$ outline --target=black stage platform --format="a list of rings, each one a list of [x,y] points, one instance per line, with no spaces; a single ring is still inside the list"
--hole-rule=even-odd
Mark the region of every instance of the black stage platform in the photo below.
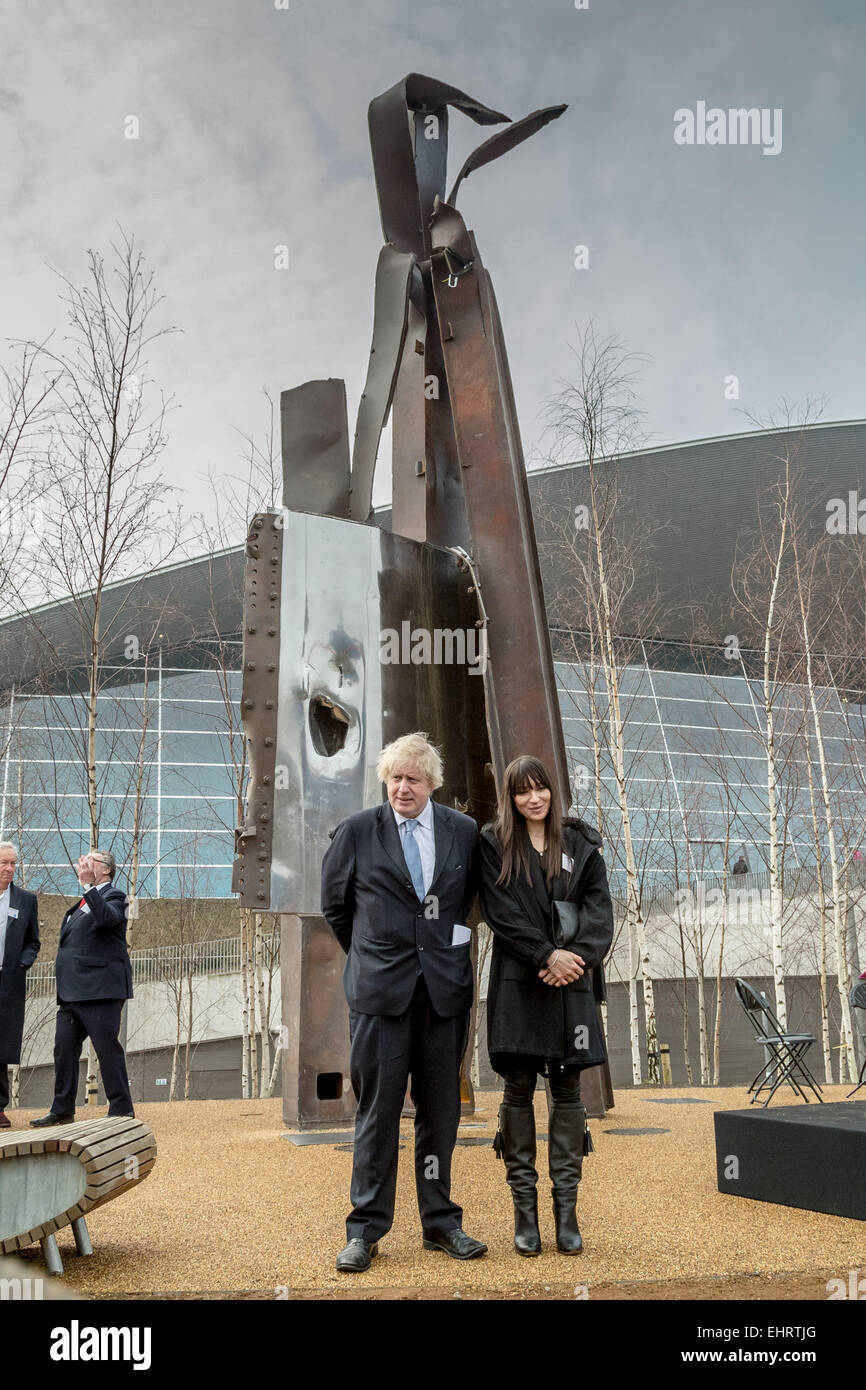
[[[723,1193],[862,1220],[866,1220],[866,1101],[844,1101],[722,1111],[714,1113],[718,1188]]]

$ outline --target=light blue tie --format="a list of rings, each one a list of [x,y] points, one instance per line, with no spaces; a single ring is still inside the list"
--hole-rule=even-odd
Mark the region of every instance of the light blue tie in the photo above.
[[[415,838],[416,820],[408,819],[403,822],[403,848],[404,856],[418,899],[423,902],[424,898],[424,883],[422,865],[419,847]]]

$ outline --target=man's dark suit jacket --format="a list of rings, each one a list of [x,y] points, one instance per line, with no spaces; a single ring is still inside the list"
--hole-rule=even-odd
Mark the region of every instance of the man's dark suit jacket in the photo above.
[[[77,905],[66,912],[62,923],[55,967],[58,999],[68,1002],[109,999],[127,999],[133,996],[131,967],[126,942],[126,895],[110,881],[107,886],[92,886],[82,893],[90,912]]]
[[[475,822],[467,815],[433,802],[435,857],[434,875],[423,903],[417,898],[403,854],[399,831],[390,802],[380,806],[354,814],[342,822],[333,833],[322,864],[322,912],[348,957],[344,974],[344,987],[349,1008],[359,1013],[398,1016],[409,1007],[422,968],[432,1007],[442,1017],[455,1016],[471,1008],[474,983],[470,944],[451,945],[454,924],[465,925],[478,885],[478,834]]]
[[[11,883],[10,888],[10,908],[17,911],[17,917],[8,917],[4,952],[0,968],[0,1064],[19,1064],[20,1060],[24,1023],[26,988],[26,971],[34,962],[40,948],[36,895]]]

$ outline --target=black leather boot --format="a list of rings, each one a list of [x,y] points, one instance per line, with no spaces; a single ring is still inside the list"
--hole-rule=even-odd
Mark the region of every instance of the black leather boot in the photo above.
[[[501,1150],[506,1166],[506,1177],[513,1196],[515,1225],[514,1246],[518,1253],[525,1256],[534,1256],[541,1252],[541,1243],[538,1222],[536,1151],[535,1116],[533,1106],[519,1107],[502,1104],[499,1111],[499,1122],[501,1137]]]
[[[582,1174],[582,1166],[586,1140],[586,1112],[584,1106],[565,1106],[553,1103],[549,1112],[549,1169],[552,1185],[557,1249],[563,1254],[576,1255],[582,1250],[582,1240],[577,1221],[576,1208],[577,1190]]]

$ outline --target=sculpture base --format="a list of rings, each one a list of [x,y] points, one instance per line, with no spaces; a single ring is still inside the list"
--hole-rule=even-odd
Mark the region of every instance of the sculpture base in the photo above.
[[[281,954],[283,1041],[282,1072],[283,1122],[299,1129],[339,1128],[354,1118],[356,1103],[350,1080],[350,1051],[348,1010],[342,984],[345,956],[325,919],[319,915],[281,914]],[[461,1071],[461,1117],[467,1118],[475,1113],[474,1094],[468,1071],[472,1047],[467,1047]],[[415,1114],[407,1091],[405,1115]],[[476,1019],[473,1007],[470,1036]]]
[[[599,1065],[584,1069],[581,1073],[581,1098],[589,1119],[600,1119],[605,1117],[608,1111],[614,1107],[614,1096],[608,1061]]]
[[[281,957],[283,1037],[282,1075],[284,1123],[301,1128],[340,1128],[353,1118],[356,1106],[349,1075],[349,1039],[348,1010],[341,982],[345,956],[325,919],[319,915],[281,914]]]

